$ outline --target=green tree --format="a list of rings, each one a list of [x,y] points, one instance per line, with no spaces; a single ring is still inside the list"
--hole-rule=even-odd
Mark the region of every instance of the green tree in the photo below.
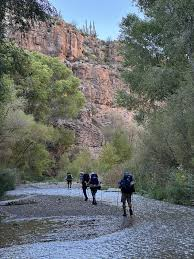
[[[155,160],[155,162],[162,165],[166,167],[176,167],[181,164],[185,168],[193,168],[194,148],[194,120],[193,116],[194,108],[194,94],[193,87],[185,87],[187,88],[180,89],[177,94],[172,96],[168,101],[166,107],[154,114],[152,116],[146,128],[145,141],[145,149],[147,154],[147,160]]]
[[[52,159],[51,159],[48,151],[46,150],[44,145],[36,143],[38,144],[34,145],[29,149],[25,152],[24,156],[25,164],[23,168],[23,169],[26,173],[27,176],[28,174],[29,179],[37,179],[37,180],[42,178],[43,174],[47,173],[47,170],[50,170],[52,163]]]
[[[29,124],[29,120],[34,121],[30,116],[26,116],[23,111],[25,106],[24,99],[22,95],[18,99],[18,92],[16,86],[19,80],[26,78],[29,74],[30,66],[30,62],[29,55],[23,50],[10,43],[5,42],[5,37],[9,31],[9,29],[24,31],[28,30],[35,22],[42,21],[48,21],[53,15],[57,15],[55,9],[51,6],[47,0],[24,0],[20,1],[16,0],[5,0],[0,2],[0,169],[1,173],[0,190],[0,195],[14,185],[14,173],[10,172],[12,170],[3,169],[1,168],[17,167],[18,165],[17,161],[21,159],[20,155],[27,151],[25,155],[31,151],[31,159],[37,155],[36,163],[33,166],[26,157],[24,165],[28,165],[30,169],[35,168],[32,170],[41,173],[46,170],[47,166],[50,162],[50,158],[46,149],[46,145],[40,139],[41,132],[44,131],[46,126],[36,124],[35,122]],[[32,153],[32,149],[26,148],[27,138],[30,143],[34,141],[34,153]],[[34,139],[33,132],[35,125],[39,128],[35,142]],[[25,143],[21,149],[21,153],[17,153],[14,151]],[[31,125],[31,138],[28,133],[29,125]],[[25,137],[26,143],[24,140]]]
[[[23,31],[29,29],[29,27],[31,27],[34,22],[41,21],[45,21],[53,15],[56,15],[56,11],[47,0],[2,0],[4,1],[0,1],[0,40],[4,37],[6,32],[11,26],[13,30],[13,27],[17,28],[17,30],[21,30]]]
[[[132,160],[137,184],[137,188],[139,191],[146,192],[155,198],[160,199],[166,199],[178,203],[191,203],[193,193],[192,188],[193,184],[194,150],[194,121],[193,114],[194,108],[193,104],[194,98],[194,91],[192,86],[180,88],[177,93],[170,97],[167,101],[165,107],[152,114],[147,122],[144,126],[144,130],[140,136],[134,151]]]
[[[118,103],[132,109],[136,109],[143,113],[151,111],[158,106],[180,88],[193,83],[194,76],[194,67],[193,52],[194,42],[193,38],[194,34],[193,20],[194,8],[193,1],[166,0],[152,1],[136,0],[137,5],[141,7],[145,14],[145,19],[141,19],[134,15],[129,15],[123,19],[121,26],[122,31],[121,38],[123,45],[122,51],[124,58],[124,70],[123,75],[127,83],[130,83],[130,95],[122,91],[118,95]]]
[[[76,117],[83,106],[85,102],[85,98],[78,88],[80,81],[76,78],[75,78],[70,70],[56,58],[49,57],[41,54],[35,53],[29,54],[30,64],[29,70],[30,72],[28,76],[17,80],[18,95],[21,96],[27,100],[27,103],[25,111],[30,114],[33,114],[36,120],[48,122],[60,116],[66,118],[72,117]]]
[[[73,175],[78,176],[81,171],[90,173],[92,171],[96,169],[96,161],[93,159],[92,158],[91,153],[87,150],[81,150],[77,155],[74,160],[70,163],[66,169],[67,172],[71,172]]]
[[[19,168],[27,172],[31,172],[40,176],[43,172],[43,171],[47,169],[43,168],[43,165],[46,165],[50,160],[50,164],[52,159],[49,155],[47,149],[47,142],[53,140],[55,136],[55,129],[51,126],[49,127],[45,125],[35,122],[32,116],[24,114],[23,111],[17,112],[14,115],[16,120],[19,125],[17,132],[15,130],[15,140],[13,144],[12,149],[11,155],[8,162],[9,164],[11,160],[11,165],[14,167]],[[37,170],[38,164],[41,166]],[[9,122],[11,118],[13,120],[12,116],[9,120]]]
[[[112,143],[116,151],[116,153],[119,158],[119,162],[123,162],[129,160],[130,160],[132,151],[131,147],[127,133],[122,130],[117,130],[113,136]]]
[[[124,58],[123,75],[130,88],[130,92],[122,91],[118,94],[118,104],[138,112],[136,119],[144,120],[144,129],[141,133],[139,139],[133,147],[133,156],[130,163],[134,170],[138,190],[149,193],[154,197],[160,199],[167,199],[174,202],[183,203],[187,202],[192,199],[191,194],[193,171],[193,157],[194,153],[193,146],[193,95],[194,69],[193,63],[194,31],[193,23],[194,7],[193,1],[169,0],[136,0],[137,5],[143,10],[145,17],[141,19],[134,15],[129,15],[123,19],[121,27],[122,31],[121,38],[123,45],[122,51]]]
[[[103,172],[107,172],[108,170],[112,169],[114,165],[119,164],[119,160],[120,160],[119,156],[117,154],[116,149],[111,143],[107,143],[109,144],[104,145],[101,153],[99,159],[99,170]]]
[[[31,53],[18,49],[15,45],[9,44],[0,45],[2,50],[0,57],[4,64],[0,80],[1,84],[0,107],[0,168],[18,168],[24,171],[26,175],[40,176],[46,173],[50,174],[51,168],[57,175],[57,171],[61,169],[61,157],[67,152],[69,147],[74,143],[74,132],[63,128],[53,128],[52,123],[60,117],[65,118],[75,117],[83,106],[85,101],[83,94],[78,90],[79,80],[73,76],[71,71],[67,68],[56,58],[47,57],[43,55],[35,53]],[[16,58],[19,65],[19,70],[14,62]]]

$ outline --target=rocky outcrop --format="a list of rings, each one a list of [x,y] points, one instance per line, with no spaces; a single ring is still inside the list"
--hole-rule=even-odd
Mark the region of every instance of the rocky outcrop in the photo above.
[[[103,136],[101,129],[102,127],[110,124],[112,116],[116,114],[120,116],[126,124],[130,123],[132,119],[132,114],[124,109],[118,108],[115,105],[115,95],[117,90],[126,88],[124,84],[121,80],[119,76],[120,63],[122,59],[118,54],[119,43],[115,41],[106,42],[91,36],[85,35],[73,26],[63,21],[55,21],[52,27],[51,25],[45,23],[37,24],[31,31],[24,35],[17,32],[13,33],[10,33],[9,37],[22,47],[31,50],[38,51],[47,55],[55,56],[59,57],[61,61],[65,63],[81,81],[80,88],[86,97],[87,103],[78,120],[71,121],[61,120],[59,118],[58,124],[75,130],[77,138],[77,145],[83,147],[89,148],[93,154],[97,154],[104,143]]]
[[[8,37],[16,42],[20,46],[29,50],[37,51],[47,55],[58,57],[63,61],[66,59],[72,61],[76,60],[82,56],[83,48],[83,44],[84,38],[82,34],[77,31],[74,27],[62,21],[55,21],[54,24],[46,23],[42,23],[36,24],[27,34],[22,34],[18,31],[9,33]]]
[[[84,63],[76,62],[72,64],[72,69],[75,75],[76,76],[81,79],[81,88],[88,101],[89,102],[93,104],[99,104],[103,105],[112,106],[114,105],[114,99],[116,91],[123,88],[123,85],[118,77],[118,72],[114,69],[110,69],[109,66],[89,63]]]

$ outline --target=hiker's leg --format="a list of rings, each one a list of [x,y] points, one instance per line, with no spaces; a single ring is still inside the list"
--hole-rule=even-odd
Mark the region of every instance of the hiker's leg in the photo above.
[[[92,196],[93,199],[94,195],[93,188],[90,188]]]
[[[127,194],[127,202],[130,210],[131,207],[132,209],[131,198],[131,194]]]
[[[83,185],[82,184],[82,188],[84,196],[86,201],[88,200],[87,193],[86,189],[87,191],[87,187]]]
[[[92,188],[91,191],[93,200],[92,204],[95,205],[97,204],[95,196],[97,191],[95,188]]]
[[[69,183],[70,185],[70,189],[72,185],[72,181],[70,181]]]
[[[125,193],[122,193],[121,197],[121,201],[123,205],[123,216],[126,216],[126,197]]]
[[[124,216],[128,215],[126,213],[126,202],[123,202],[123,216]]]
[[[67,181],[68,187],[69,190],[69,181]]]
[[[94,198],[94,204],[97,205],[96,197],[97,189],[95,189]]]
[[[127,202],[129,207],[129,212],[132,217],[133,214],[132,207],[131,198],[131,194],[128,194],[127,198]]]

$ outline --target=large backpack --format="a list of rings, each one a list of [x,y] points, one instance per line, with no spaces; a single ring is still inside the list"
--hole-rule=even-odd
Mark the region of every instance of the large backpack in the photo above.
[[[66,176],[67,181],[72,181],[73,178],[71,174],[67,174],[67,178]]]
[[[90,179],[90,178],[89,174],[85,173],[86,174],[83,174],[82,182],[84,182],[88,183]]]
[[[90,183],[91,185],[95,186],[99,186],[99,182],[97,174],[91,174]]]
[[[120,185],[119,187],[123,193],[131,193],[135,192],[134,184],[133,180],[133,176],[131,175],[126,175],[128,176],[124,176],[124,178],[120,181]]]

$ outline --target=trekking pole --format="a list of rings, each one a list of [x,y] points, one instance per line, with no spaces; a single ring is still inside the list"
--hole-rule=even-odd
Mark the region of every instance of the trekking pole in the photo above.
[[[87,189],[90,187],[87,187],[86,189],[86,193],[89,200],[90,197],[90,191]]]
[[[83,193],[80,186],[79,187],[79,196],[82,197],[83,195]]]
[[[118,202],[119,198],[119,191],[117,191],[117,208],[119,208]]]
[[[133,212],[134,212],[134,206],[133,197],[133,193],[131,196],[131,204]]]

